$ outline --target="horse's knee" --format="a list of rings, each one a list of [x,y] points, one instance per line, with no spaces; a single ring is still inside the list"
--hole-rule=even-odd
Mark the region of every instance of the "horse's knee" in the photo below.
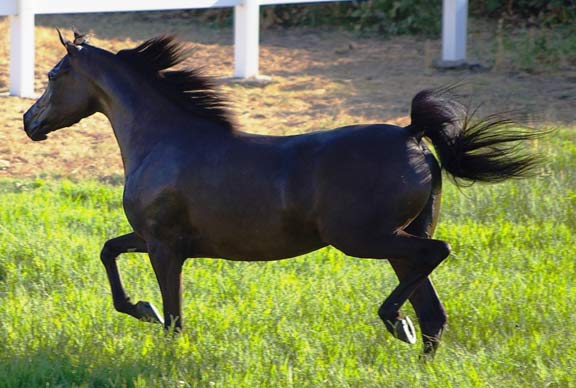
[[[105,264],[113,260],[117,257],[119,253],[118,252],[110,241],[106,241],[103,246],[101,250],[100,257],[101,261]]]

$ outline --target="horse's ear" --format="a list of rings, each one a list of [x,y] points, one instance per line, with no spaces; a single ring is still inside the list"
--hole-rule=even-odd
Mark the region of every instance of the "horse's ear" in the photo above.
[[[87,43],[87,36],[86,34],[82,34],[76,31],[74,31],[74,39],[73,43],[76,45],[81,45]]]
[[[61,43],[65,48],[66,46],[66,42],[63,37],[60,30],[57,27],[56,29],[58,33],[59,39]]]
[[[84,35],[81,35],[76,32],[74,33],[75,37],[74,42],[70,42],[70,41],[63,38],[62,34],[58,28],[57,30],[61,44],[66,48],[67,52],[70,56],[74,56],[83,48],[79,45],[83,43],[84,43]],[[77,41],[80,41],[81,39],[81,43],[77,43]]]

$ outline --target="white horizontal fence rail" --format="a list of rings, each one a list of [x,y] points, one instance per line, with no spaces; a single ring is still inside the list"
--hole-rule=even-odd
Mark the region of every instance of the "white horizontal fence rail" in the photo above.
[[[234,7],[234,58],[235,64],[234,77],[247,78],[258,76],[259,63],[258,59],[259,45],[259,10],[262,5],[297,4],[348,1],[352,0],[92,0],[0,0],[0,15],[10,15],[10,94],[23,97],[34,97],[34,27],[36,14],[88,13],[190,9],[196,9],[220,7]],[[442,61],[465,60],[466,36],[467,0],[443,0],[443,42]]]
[[[32,0],[34,12],[38,14],[90,13],[113,12],[142,11],[169,10],[188,9],[196,9],[220,7],[231,7],[242,3],[242,0],[103,0],[85,1],[63,0]],[[0,13],[7,12],[3,14],[14,14],[18,4],[23,0],[13,0],[9,1],[1,0]]]

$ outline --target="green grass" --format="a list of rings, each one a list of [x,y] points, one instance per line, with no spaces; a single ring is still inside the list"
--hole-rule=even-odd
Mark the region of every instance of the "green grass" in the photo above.
[[[515,69],[532,73],[542,73],[546,74],[562,68],[574,67],[576,64],[576,25],[570,23],[563,26],[558,26],[552,29],[543,28],[539,29],[532,28],[527,30],[518,29],[510,31],[501,31],[497,32],[497,40],[502,42],[497,49],[497,56],[507,57],[510,66]]]
[[[455,253],[432,275],[451,318],[436,360],[426,363],[419,361],[420,346],[409,346],[390,337],[376,314],[381,302],[397,283],[387,262],[349,258],[329,248],[292,260],[267,263],[237,263],[218,260],[188,260],[184,271],[185,333],[175,337],[165,334],[160,327],[143,323],[114,311],[99,251],[105,239],[130,231],[121,208],[121,187],[94,182],[23,180],[0,179],[0,387],[543,387],[576,387],[575,309],[576,149],[574,129],[562,129],[538,145],[549,161],[540,178],[491,186],[477,185],[460,191],[450,184],[445,185],[444,207],[437,236],[450,242]],[[135,300],[150,300],[160,307],[159,292],[146,255],[128,254],[118,261],[128,290]]]

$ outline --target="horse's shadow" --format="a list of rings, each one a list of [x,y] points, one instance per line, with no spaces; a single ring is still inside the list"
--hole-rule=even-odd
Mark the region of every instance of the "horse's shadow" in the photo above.
[[[87,356],[80,356],[70,351],[64,351],[60,346],[47,344],[40,347],[33,352],[4,358],[0,369],[5,371],[2,377],[3,382],[2,386],[31,386],[132,386],[134,381],[141,377],[152,379],[160,378],[158,367],[159,360],[153,355],[143,355],[125,360],[112,360],[96,357],[91,359]]]

